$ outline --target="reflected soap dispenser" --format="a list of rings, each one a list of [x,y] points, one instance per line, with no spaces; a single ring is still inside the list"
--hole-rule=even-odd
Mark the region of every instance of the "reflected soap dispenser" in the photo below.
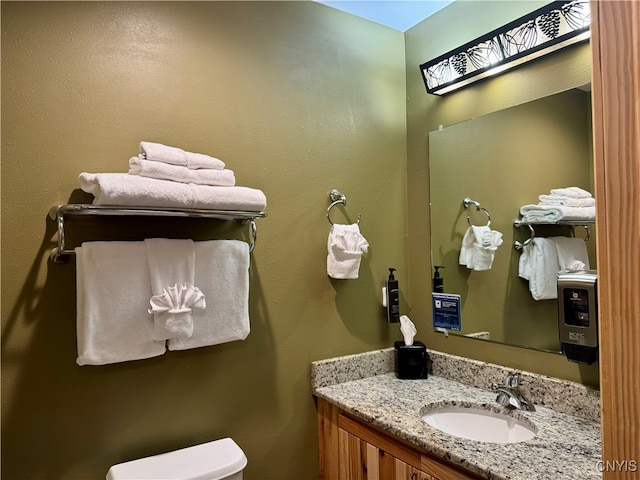
[[[433,292],[439,293],[443,293],[444,291],[443,279],[440,275],[439,270],[441,268],[446,268],[443,266],[434,265],[435,272],[432,281],[433,279]]]
[[[395,323],[400,322],[399,290],[398,281],[395,279],[394,274],[395,268],[389,268],[389,275],[388,279],[385,283],[385,286],[383,294],[383,304],[386,308],[386,319],[388,323]]]

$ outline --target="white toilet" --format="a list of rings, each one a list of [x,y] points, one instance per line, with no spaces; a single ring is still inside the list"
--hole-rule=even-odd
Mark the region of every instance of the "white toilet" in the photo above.
[[[236,443],[229,437],[218,440],[178,450],[114,465],[108,471],[106,480],[242,480],[242,472],[247,464],[247,459],[244,453]]]

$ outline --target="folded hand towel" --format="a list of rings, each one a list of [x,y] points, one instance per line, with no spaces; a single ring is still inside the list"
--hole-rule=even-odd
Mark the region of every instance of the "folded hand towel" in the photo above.
[[[166,208],[209,209],[251,211],[263,211],[266,207],[266,197],[261,190],[239,186],[227,187],[187,184],[165,180],[155,179],[123,173],[100,173],[94,174],[82,172],[79,176],[80,187],[84,191],[95,196],[94,205],[105,205],[130,206]]]
[[[462,244],[459,256],[459,264],[466,266],[472,265],[473,253],[473,247],[475,239],[474,230],[469,226],[463,237]],[[488,231],[490,227],[486,227]]]
[[[359,270],[362,254],[368,251],[369,244],[365,238],[361,235],[358,224],[345,225],[337,224],[333,224],[328,239],[327,270],[328,276],[337,279],[357,279],[359,275]]]
[[[165,340],[170,338],[189,337],[194,333],[192,312],[194,308],[199,309],[206,309],[206,303],[204,295],[196,286],[186,283],[178,283],[174,285],[166,287],[161,295],[155,295],[151,297],[149,313],[154,314],[154,329],[153,340]]]
[[[535,237],[531,244],[530,256],[529,279],[529,290],[534,300],[554,299],[557,298],[557,273],[560,270],[554,241],[548,238]]]
[[[184,183],[190,183],[202,185],[221,186],[235,186],[235,176],[233,171],[228,169],[202,169],[196,170],[181,166],[173,165],[167,163],[151,161],[138,157],[132,157],[129,161],[129,174]]]
[[[147,263],[145,244],[141,242],[86,242],[76,249],[77,295],[77,333],[78,365],[99,365],[148,358],[162,355],[166,350],[164,341],[154,341],[151,336],[154,328],[153,320],[147,311],[149,298],[152,294]]]
[[[584,270],[589,270],[589,259],[584,239],[573,237],[559,237],[551,237],[551,240],[554,241],[558,258],[559,272],[562,273],[569,271]]]
[[[496,250],[503,242],[502,237],[502,233],[491,229],[487,226],[470,226],[464,236],[459,258],[459,263],[466,266],[470,269],[477,271],[483,271],[491,269]]]
[[[546,205],[561,205],[571,207],[590,207],[595,206],[595,200],[593,197],[581,198],[576,198],[550,194],[552,195],[539,195],[539,204]]]
[[[586,221],[591,221],[595,220],[595,207],[573,207],[558,205],[529,204],[531,205],[525,205],[520,208],[521,219],[523,222],[536,223],[551,223],[563,220]]]
[[[176,147],[168,146],[158,143],[142,141],[139,145],[139,152],[142,157],[148,160],[183,166],[192,169],[224,169],[225,165],[223,161],[214,157],[198,153],[188,152]]]
[[[245,242],[234,240],[214,240],[210,241],[195,242],[195,273],[194,284],[198,286],[207,299],[207,310],[193,310],[194,333],[190,338],[171,338],[168,343],[169,350],[181,350],[206,346],[238,340],[244,340],[250,332],[250,327],[248,307],[249,291],[249,245]]]
[[[191,337],[194,328],[191,308],[187,311],[180,305],[174,307],[173,310],[183,310],[180,315],[169,316],[168,311],[157,307],[170,300],[171,292],[171,286],[179,285],[189,285],[193,287],[196,267],[194,242],[189,239],[175,239],[151,238],[144,241],[153,296],[150,301],[152,308],[149,312],[154,314],[154,325],[153,340],[164,340],[181,337]],[[189,292],[198,295],[193,289]],[[182,293],[187,293],[186,289]]]
[[[551,194],[556,195],[569,197],[576,198],[585,198],[592,197],[591,193],[585,190],[578,187],[572,186],[574,187],[570,187],[551,189]]]

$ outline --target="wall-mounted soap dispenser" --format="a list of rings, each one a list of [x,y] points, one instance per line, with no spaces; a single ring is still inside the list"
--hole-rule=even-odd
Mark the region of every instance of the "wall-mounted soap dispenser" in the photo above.
[[[583,364],[593,364],[598,358],[598,331],[597,308],[597,272],[593,270],[563,273],[559,274],[557,282],[558,296],[558,319],[559,337],[563,354],[571,361]]]
[[[388,323],[395,323],[400,322],[399,290],[398,281],[395,279],[394,274],[395,268],[389,268],[389,275],[388,279],[385,283],[385,287],[383,289],[383,305],[386,309],[386,319]]]

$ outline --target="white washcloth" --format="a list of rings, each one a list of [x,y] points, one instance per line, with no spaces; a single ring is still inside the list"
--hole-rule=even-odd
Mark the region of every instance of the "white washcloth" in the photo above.
[[[595,200],[593,197],[579,198],[570,197],[551,194],[552,195],[539,195],[539,204],[546,205],[559,205],[571,207],[590,207],[595,206]]]
[[[551,240],[555,242],[556,250],[558,258],[559,273],[563,273],[571,271],[575,271],[588,270],[590,267],[588,255],[584,239],[573,237],[559,237],[551,237]]]
[[[185,151],[179,148],[165,145],[158,143],[141,141],[139,145],[139,152],[142,157],[148,160],[183,166],[192,169],[225,169],[225,163],[221,160],[217,158],[202,154]]]
[[[249,335],[250,328],[248,304],[249,298],[249,245],[245,242],[237,240],[213,240],[209,241],[195,242],[195,273],[194,284],[198,286],[206,297],[207,310],[193,310],[194,333],[190,338],[171,338],[168,343],[169,350],[181,350],[195,348],[244,339]]]
[[[550,192],[551,194],[556,195],[569,197],[576,198],[585,198],[592,197],[591,193],[585,190],[578,187],[574,186],[570,187],[551,189]]]
[[[196,266],[195,261],[195,249],[194,242],[189,239],[174,239],[153,238],[144,240],[150,279],[153,294],[149,301],[152,307],[150,311],[154,316],[154,325],[153,340],[164,340],[181,337],[191,337],[194,329],[191,308],[187,311],[179,305],[167,310],[162,308],[164,303],[177,300],[171,300],[172,294],[171,287],[177,284],[195,286],[194,282]],[[194,296],[198,293],[191,289],[191,298],[195,300]],[[183,310],[180,313],[174,310]],[[202,308],[201,304],[197,304]]]
[[[470,226],[465,233],[459,257],[459,263],[466,266],[470,269],[477,271],[485,271],[491,269],[497,248],[503,243],[502,237],[502,233],[491,229],[487,226]]]
[[[149,298],[152,294],[147,263],[145,244],[141,242],[87,242],[76,248],[77,298],[77,365],[99,365],[148,358],[162,355],[166,350],[164,341],[159,342],[152,340],[153,320],[147,311]]]
[[[339,224],[333,224],[330,231],[328,239],[327,271],[328,276],[337,279],[357,279],[359,275],[359,270],[362,254],[368,251],[369,245],[365,237],[361,235],[358,224],[345,225]]]
[[[129,161],[129,174],[184,183],[190,183],[202,185],[221,186],[235,186],[235,175],[233,171],[228,169],[200,169],[196,170],[181,166],[147,160],[138,156],[139,157],[132,157]]]
[[[123,173],[99,173],[95,174],[83,172],[79,176],[79,183],[82,190],[95,196],[94,205],[107,205],[170,208],[236,210],[245,211],[263,211],[266,207],[266,196],[261,190],[239,186],[227,187],[187,184],[165,180],[155,179]]]
[[[557,274],[560,269],[559,267],[556,249],[554,240],[547,238],[536,237],[525,249],[531,249],[528,251],[530,264],[528,269],[529,283],[529,290],[534,300],[538,300],[553,299],[557,298]]]
[[[520,208],[521,220],[524,222],[535,223],[556,222],[562,220],[587,221],[595,221],[595,207],[572,207],[560,205],[526,204]]]

